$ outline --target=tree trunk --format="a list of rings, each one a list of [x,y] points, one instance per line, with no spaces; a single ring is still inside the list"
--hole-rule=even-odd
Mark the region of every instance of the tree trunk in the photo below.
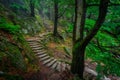
[[[84,65],[84,60],[85,52],[84,54],[85,50],[86,47],[90,41],[97,33],[105,19],[107,12],[107,10],[108,4],[110,0],[100,0],[99,13],[98,19],[97,20],[95,24],[93,29],[91,31],[86,37],[86,38],[83,39],[83,32],[84,30],[83,31],[84,27],[83,26],[86,24],[82,22],[81,23],[82,26],[79,27],[83,27],[80,31],[82,31],[80,35],[80,37],[82,36],[82,38],[81,38],[78,39],[73,46],[73,50],[72,54],[73,52],[73,57],[71,67],[71,71],[73,74],[77,74],[79,78],[83,79]],[[83,14],[82,16],[82,18],[85,18],[85,16],[83,16],[84,15],[86,14]],[[83,21],[85,21],[84,19]]]
[[[34,8],[35,10],[35,5],[33,1],[31,0],[30,1],[30,11],[32,12],[29,14],[33,17],[35,17],[35,11]]]
[[[80,40],[83,40],[84,36],[84,29],[85,25],[86,13],[86,9],[87,11],[86,6],[86,0],[81,1],[82,3],[82,8],[81,8],[82,10],[81,14],[82,12],[81,16],[80,27]]]
[[[85,19],[86,11],[86,1],[84,0],[75,0],[75,19],[73,31],[73,45],[75,43],[76,39],[80,38],[83,39],[83,32],[80,31],[82,31],[84,30]],[[80,32],[80,36],[79,37],[79,32]]]
[[[83,79],[84,65],[84,58],[85,54],[84,56],[85,48],[85,46],[79,44],[79,42],[77,43],[76,44],[73,48],[73,57],[72,61],[71,70],[72,73],[77,75],[79,78]]]
[[[78,13],[77,15],[78,5],[77,7],[78,3],[77,5],[77,0],[75,0],[75,18],[74,22],[73,35],[73,39],[72,37],[73,41],[73,45],[75,43],[76,39],[76,35],[77,23],[77,17]]]
[[[54,28],[53,35],[56,36],[57,36],[57,29],[58,17],[58,1],[54,1],[54,11],[55,15],[54,22]]]

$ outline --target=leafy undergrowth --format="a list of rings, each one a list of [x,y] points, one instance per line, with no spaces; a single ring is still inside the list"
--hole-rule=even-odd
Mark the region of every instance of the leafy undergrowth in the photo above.
[[[72,47],[71,38],[67,37],[64,37],[64,41],[62,38],[62,40],[56,37],[55,39],[52,34],[50,34],[44,37],[46,38],[43,40],[44,45],[46,46],[46,50],[47,50],[49,55],[59,60],[65,60],[69,58],[66,58],[65,54],[66,55],[69,55],[70,56],[72,51]],[[67,51],[66,50],[64,49],[67,49]],[[67,53],[67,52],[68,50],[68,54]],[[64,35],[66,35],[65,33]]]

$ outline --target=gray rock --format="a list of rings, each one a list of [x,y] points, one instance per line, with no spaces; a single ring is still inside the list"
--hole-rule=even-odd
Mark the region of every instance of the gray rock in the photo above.
[[[56,59],[55,59],[50,62],[51,63],[45,64],[49,67],[52,66],[56,61]]]
[[[61,62],[58,62],[57,68],[56,69],[60,72],[62,70],[61,67]]]
[[[62,71],[65,71],[66,67],[66,64],[65,63],[61,63],[61,67]]]
[[[42,47],[36,47],[32,49],[36,50],[40,50],[44,48]]]
[[[47,56],[40,59],[42,61],[46,60],[50,58],[50,56]]]
[[[47,56],[47,54],[42,54],[37,57],[41,58]]]
[[[36,42],[30,42],[29,44],[32,46],[37,46],[41,44],[37,42]]]
[[[42,62],[44,63],[42,64],[46,64],[53,60],[53,58],[51,58]]]
[[[42,49],[38,50],[33,50],[33,52],[38,53],[44,53],[48,52]]]
[[[56,69],[58,62],[56,61],[51,67],[52,69]]]
[[[43,47],[41,45],[33,45],[31,46],[32,48]]]

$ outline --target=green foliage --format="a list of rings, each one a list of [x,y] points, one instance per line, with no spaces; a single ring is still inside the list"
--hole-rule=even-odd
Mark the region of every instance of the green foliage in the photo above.
[[[98,64],[97,68],[96,68],[99,74],[101,75],[105,74],[105,75],[109,74],[113,74],[114,75],[120,76],[120,71],[119,69],[120,65],[120,61],[119,63],[120,59],[115,58],[113,54],[112,56],[112,54],[108,52],[103,52],[105,53],[101,52],[101,50],[93,43],[91,43],[91,45],[90,43],[86,49],[87,57],[89,57],[93,59],[94,61],[98,63]],[[100,64],[101,63],[103,64]]]
[[[105,45],[115,46],[116,45],[117,47],[118,43],[117,44],[116,39],[107,34],[106,34],[103,32],[99,31],[97,35],[94,37],[96,38],[100,41],[101,42],[99,42],[101,46],[107,46]]]
[[[66,52],[67,55],[71,56],[71,53],[69,48],[65,47],[63,47],[65,52]]]
[[[21,9],[26,10],[27,10],[26,6],[23,6],[17,3],[13,3],[9,6],[16,11]]]
[[[103,75],[107,75],[111,74],[115,75],[120,76],[120,72],[119,68],[120,66],[120,62],[119,64],[120,59],[116,58],[114,54],[113,56],[113,54],[110,50],[113,48],[108,48],[103,46],[116,46],[118,45],[118,41],[117,38],[116,38],[112,36],[110,35],[112,34],[107,34],[103,31],[105,30],[110,32],[114,34],[115,34],[116,31],[115,26],[119,25],[119,23],[111,22],[110,24],[110,21],[106,21],[100,30],[95,37],[89,44],[86,49],[86,51],[87,55],[85,55],[89,58],[92,58],[93,61],[97,62],[98,66],[97,64],[96,70],[98,73],[98,79],[100,79]],[[86,19],[86,24],[85,28],[86,30],[90,30],[92,27],[93,29],[93,27],[95,23],[95,21],[91,19]],[[116,54],[118,54],[117,52]]]
[[[10,23],[7,23],[5,19],[6,18],[0,18],[0,29],[7,31],[13,34],[17,33],[19,31],[20,27],[19,25],[14,25]]]
[[[12,3],[10,7],[14,9],[20,9],[21,7],[22,6],[16,3]]]
[[[119,63],[120,59],[118,59],[114,58],[112,54],[108,53],[103,53],[105,54],[100,54],[100,55],[96,57],[97,61],[100,63],[101,62],[103,62],[104,66],[103,66],[99,64],[97,68],[97,71],[101,74],[111,74],[115,75],[120,76],[120,70],[119,69],[120,65],[120,61]],[[98,58],[97,60],[97,57],[101,57],[102,58]],[[103,71],[103,72],[102,73],[102,71]]]
[[[118,3],[116,4],[120,3],[120,1],[118,0],[110,0],[110,2],[114,3]]]
[[[85,28],[89,30],[94,27],[95,21],[96,20],[90,19],[86,19]]]
[[[67,27],[67,32],[73,32],[73,24],[69,24],[71,23],[67,24],[68,28]]]

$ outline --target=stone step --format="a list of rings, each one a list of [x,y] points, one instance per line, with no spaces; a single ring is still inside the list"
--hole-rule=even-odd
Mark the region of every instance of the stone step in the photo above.
[[[41,40],[46,39],[42,36],[39,36],[39,40]]]
[[[40,53],[38,52],[44,53],[48,52],[43,49],[39,49],[41,50],[33,50],[34,53]]]
[[[35,47],[31,49],[35,50],[40,50],[45,48],[42,47]]]
[[[61,70],[61,62],[58,62],[56,69],[56,70],[60,72]]]
[[[47,33],[43,33],[38,35],[40,36],[38,37],[42,37],[46,35],[47,35]]]
[[[70,65],[68,64],[66,64],[66,69],[70,70]]]
[[[54,65],[54,63],[58,60],[54,59],[51,61],[52,62],[45,64],[49,67],[52,67],[50,66]]]
[[[65,71],[66,69],[66,64],[65,63],[61,63],[61,67],[62,71]]]
[[[40,58],[48,56],[47,54],[40,53],[42,54],[38,56]]]
[[[52,69],[56,69],[57,65],[58,65],[58,61],[56,61],[51,67]]]
[[[43,46],[39,45],[31,45],[30,47],[34,48],[41,47]]]
[[[45,54],[40,52],[35,54],[37,56]]]
[[[28,43],[37,42],[39,41],[36,40],[32,40],[34,41],[27,41]]]
[[[38,53],[44,53],[48,52],[43,49],[39,50],[33,50],[33,52]]]
[[[40,61],[44,61],[50,59],[50,56],[46,56],[42,58],[40,58]]]
[[[35,46],[37,47],[33,46],[30,46],[34,49],[41,48],[44,48],[40,45]]]
[[[44,36],[39,37],[41,36],[38,36],[39,38],[35,40],[26,40],[29,42],[38,42],[46,38],[42,37]]]
[[[43,62],[44,65],[52,61],[53,59],[54,58],[49,58],[51,59],[48,59],[44,61]]]
[[[30,46],[40,45],[40,43],[36,42],[32,42],[34,43],[29,43]]]
[[[28,42],[35,41],[39,40],[39,38],[35,38],[37,39],[27,39]]]
[[[29,42],[27,43],[37,45],[41,43],[37,42]]]
[[[46,52],[39,52],[34,55],[38,56],[44,54],[46,54]]]

